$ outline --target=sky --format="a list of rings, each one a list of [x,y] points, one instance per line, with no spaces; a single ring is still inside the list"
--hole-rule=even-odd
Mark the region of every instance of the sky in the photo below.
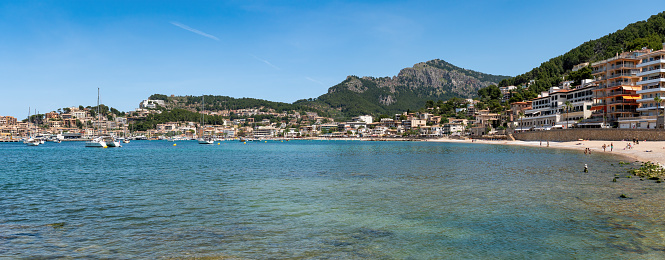
[[[397,75],[402,68],[433,59],[442,59],[457,66],[490,74],[514,76],[528,71],[553,57],[560,55],[585,42],[601,37],[665,10],[665,1],[640,1],[638,7],[624,1],[291,1],[172,1],[164,0],[144,1],[100,0],[36,1],[0,1],[0,109],[0,115],[26,119],[29,109],[44,113],[64,107],[97,105],[97,87],[101,93],[101,103],[125,111],[134,110],[142,100],[153,94],[180,95],[218,95],[257,98],[290,103],[300,99],[318,97],[350,75],[380,77]]]

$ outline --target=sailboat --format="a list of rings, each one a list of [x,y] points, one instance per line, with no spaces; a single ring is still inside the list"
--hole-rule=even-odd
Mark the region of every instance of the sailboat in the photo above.
[[[124,131],[124,137],[122,141],[124,143],[130,143],[130,141],[127,135],[127,126],[125,126]],[[127,122],[129,122],[128,120]]]
[[[23,142],[29,146],[37,146],[41,144],[41,141],[33,136],[34,135],[29,135],[27,139],[23,140],[25,141]],[[30,109],[29,107],[28,121],[29,123],[30,117]]]
[[[85,147],[102,148],[108,148],[107,144],[101,136],[96,137],[90,141],[85,142]],[[98,91],[97,110],[97,116],[98,128],[99,126],[100,117],[100,112],[99,107],[100,109],[99,102],[99,89],[98,87]]]
[[[201,111],[202,113],[201,132],[201,138],[198,139],[198,143],[201,144],[214,144],[214,140],[210,137],[208,137],[204,136],[205,132],[205,113],[204,111],[205,107],[204,103],[205,105],[204,95],[202,95],[202,107]]]

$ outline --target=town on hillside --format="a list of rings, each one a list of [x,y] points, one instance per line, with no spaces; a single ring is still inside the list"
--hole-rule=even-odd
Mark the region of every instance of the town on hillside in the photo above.
[[[609,128],[650,129],[663,128],[663,97],[665,90],[665,49],[656,51],[644,49],[620,53],[614,57],[589,64],[585,63],[575,66],[572,71],[590,70],[590,77],[576,81],[566,79],[559,85],[539,94],[536,98],[524,101],[508,102],[520,88],[528,88],[532,82],[519,86],[499,87],[501,111],[486,109],[479,100],[465,99],[454,106],[455,117],[446,117],[438,112],[442,103],[428,102],[425,108],[419,111],[377,116],[366,115],[355,117],[349,121],[337,122],[332,118],[319,116],[316,112],[291,111],[281,112],[261,107],[212,111],[204,109],[197,111],[190,107],[190,111],[205,116],[224,118],[218,123],[210,124],[203,120],[156,123],[151,129],[140,129],[136,126],[152,115],[163,113],[167,105],[164,100],[150,99],[142,101],[136,110],[125,113],[104,106],[96,107],[71,107],[32,116],[21,121],[11,116],[0,116],[0,140],[7,141],[18,140],[34,136],[46,136],[63,140],[86,140],[100,134],[138,139],[191,139],[203,136],[222,138],[306,138],[311,137],[340,138],[344,137],[383,138],[407,137],[412,138],[432,138],[449,137],[502,138],[515,132],[576,128]],[[104,116],[98,116],[95,109],[99,110]]]

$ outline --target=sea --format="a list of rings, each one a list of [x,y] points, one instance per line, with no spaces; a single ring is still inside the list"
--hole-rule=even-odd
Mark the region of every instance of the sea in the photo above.
[[[602,152],[586,155],[580,151],[538,147],[468,143],[329,141],[308,140],[288,141],[271,140],[256,142],[221,141],[211,145],[201,145],[194,141],[134,141],[119,148],[85,148],[83,142],[47,143],[33,148],[19,143],[0,143],[0,258],[73,259],[427,259],[665,259],[665,183],[631,177],[627,170],[640,166],[634,162]],[[590,172],[582,172],[586,163]]]

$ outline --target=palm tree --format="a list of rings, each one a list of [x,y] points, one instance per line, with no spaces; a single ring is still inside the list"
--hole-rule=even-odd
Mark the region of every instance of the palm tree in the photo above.
[[[523,111],[520,111],[518,114],[518,118],[520,121],[520,127],[522,133],[524,131],[523,126],[523,120],[522,120],[525,115]]]
[[[568,126],[568,113],[571,109],[572,111],[573,106],[571,102],[570,101],[566,101],[564,104],[566,111],[566,127],[565,127],[567,130]]]

